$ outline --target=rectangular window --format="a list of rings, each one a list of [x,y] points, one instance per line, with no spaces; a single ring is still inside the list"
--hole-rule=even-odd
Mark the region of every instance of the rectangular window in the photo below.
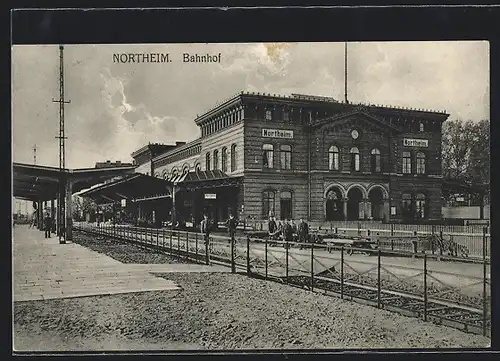
[[[409,152],[403,152],[403,170],[402,168],[403,174],[410,174],[412,173],[411,160],[411,153]]]
[[[274,148],[272,144],[264,144],[263,147],[263,167],[268,169],[274,167],[273,162]]]
[[[281,159],[281,169],[291,169],[291,146],[287,145],[283,145],[280,147]]]
[[[289,121],[289,113],[286,109],[283,114],[283,118],[285,121]]]
[[[265,117],[266,120],[272,120],[272,111],[270,110],[266,110]]]

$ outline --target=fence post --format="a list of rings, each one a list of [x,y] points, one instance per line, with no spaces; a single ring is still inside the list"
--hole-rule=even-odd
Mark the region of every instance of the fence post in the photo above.
[[[443,239],[443,232],[444,231],[440,230],[440,238],[441,242],[439,242],[439,248],[440,256],[444,255],[443,254],[443,246],[442,248],[443,241],[442,243]]]
[[[341,246],[341,272],[341,288],[340,290],[341,294],[341,299],[345,298],[344,297],[344,246]]]
[[[394,236],[394,225],[395,224],[391,223],[391,236]]]
[[[288,284],[289,270],[289,245],[288,241],[285,241],[285,283]]]
[[[362,235],[361,234],[361,226],[359,220],[358,222],[358,236]]]
[[[314,289],[314,243],[312,243],[311,246],[311,282],[310,289],[312,293]]]
[[[197,263],[198,261],[198,233],[195,233],[195,257]]]
[[[206,265],[209,265],[209,247],[210,239],[207,235],[205,242],[205,261]]]
[[[268,245],[268,241],[266,237],[265,240],[265,278],[267,281],[268,273],[268,257],[267,253]]]
[[[233,275],[236,271],[235,262],[235,240],[234,236],[231,236],[230,243],[231,241],[231,273],[233,273]]]
[[[486,236],[487,228],[483,226],[483,296],[483,336],[486,336],[487,332],[487,326],[486,328],[487,318],[487,295],[486,297],[487,289],[487,277],[486,256]]]
[[[156,245],[158,248],[159,244],[159,231],[160,231],[157,227],[156,241]]]
[[[427,309],[428,299],[427,280],[427,254],[424,254],[424,321],[427,321]]]
[[[170,247],[169,248],[171,256],[173,253],[173,231],[171,228],[170,233],[170,243],[169,241],[170,245],[169,245]]]
[[[381,308],[381,250],[379,249],[377,253],[378,262],[377,265],[377,307],[380,308]]]
[[[165,230],[166,229],[162,228],[162,248],[165,248]]]
[[[251,275],[250,274],[250,236],[247,236],[247,268],[247,276]]]
[[[186,260],[189,260],[189,233],[190,232],[186,231]]]

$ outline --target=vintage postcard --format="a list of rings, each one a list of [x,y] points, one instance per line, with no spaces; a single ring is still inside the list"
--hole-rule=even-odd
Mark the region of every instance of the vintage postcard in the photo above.
[[[93,351],[321,350],[439,348],[484,348],[490,344],[491,321],[490,244],[490,163],[489,42],[480,41],[436,41],[432,42],[352,42],[14,45],[12,49],[13,239],[13,348],[14,352]]]

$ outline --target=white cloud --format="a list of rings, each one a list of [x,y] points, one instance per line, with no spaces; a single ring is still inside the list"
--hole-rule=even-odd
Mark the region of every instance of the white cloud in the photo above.
[[[192,119],[210,108],[218,102],[243,90],[271,94],[305,93],[344,98],[344,43],[289,43],[284,44],[206,44],[72,45],[65,48],[66,97],[72,101],[66,108],[67,159],[69,167],[88,167],[99,161],[108,159],[129,161],[131,152],[149,142],[156,142],[193,139],[200,134]],[[478,120],[489,117],[489,48],[486,42],[409,42],[405,43],[349,43],[349,101],[433,109],[447,109],[453,118]],[[33,157],[31,148],[35,142],[39,146],[38,163],[58,166],[58,143],[54,137],[58,131],[58,107],[51,100],[58,97],[58,46],[15,46],[12,53],[13,97],[13,144],[15,161],[31,162]],[[117,52],[170,52],[176,61],[168,64],[113,64],[112,55]],[[180,60],[182,52],[222,54],[222,64],[183,64]]]

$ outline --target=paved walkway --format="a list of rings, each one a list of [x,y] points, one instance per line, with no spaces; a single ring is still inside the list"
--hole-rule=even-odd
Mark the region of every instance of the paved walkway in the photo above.
[[[26,226],[16,226],[13,233],[13,287],[14,301],[44,300],[49,299],[78,297],[163,290],[178,290],[179,286],[172,281],[157,277],[150,273],[175,272],[225,272],[225,268],[212,266],[176,264],[144,265],[124,264],[107,256],[73,243],[60,245],[57,237],[53,236],[49,239],[44,239],[44,233],[35,229],[30,229]]]

